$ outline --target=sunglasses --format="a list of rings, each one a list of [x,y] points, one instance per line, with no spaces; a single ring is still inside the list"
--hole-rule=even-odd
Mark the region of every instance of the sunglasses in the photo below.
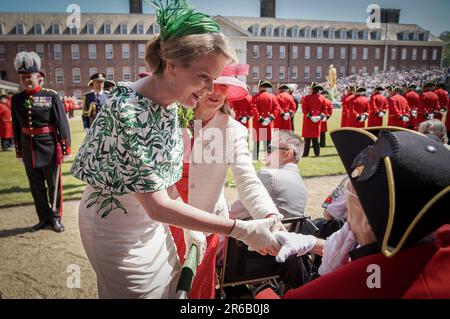
[[[270,154],[275,150],[277,149],[280,150],[289,150],[291,149],[281,147],[277,147],[269,145],[267,147],[267,153]]]

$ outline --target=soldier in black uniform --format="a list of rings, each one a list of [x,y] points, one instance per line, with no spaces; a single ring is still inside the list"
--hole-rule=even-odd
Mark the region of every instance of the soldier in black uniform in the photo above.
[[[61,222],[62,207],[61,165],[63,156],[70,155],[70,130],[61,99],[55,91],[42,88],[39,83],[40,79],[39,71],[41,63],[39,56],[33,52],[19,52],[14,61],[14,65],[20,76],[20,80],[24,90],[12,97],[12,113],[15,145],[17,158],[23,159],[36,209],[40,222],[31,228],[35,231],[43,228],[51,224],[56,232],[64,232],[64,227]]]
[[[85,130],[89,129],[96,115],[100,110],[106,103],[108,94],[104,91],[105,73],[96,73],[91,76],[88,84],[93,90],[83,96],[83,101],[82,105],[83,109],[83,125]]]

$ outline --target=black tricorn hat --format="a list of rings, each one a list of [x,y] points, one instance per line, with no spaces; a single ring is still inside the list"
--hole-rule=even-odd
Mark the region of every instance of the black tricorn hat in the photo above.
[[[374,89],[374,90],[379,91],[384,91],[385,89],[381,86],[376,86]]]
[[[403,247],[412,245],[450,221],[450,152],[438,141],[416,132],[400,128],[386,127],[367,130],[352,128],[341,129],[331,132],[331,137],[358,196],[365,213],[383,253],[387,257],[395,256]]]
[[[268,88],[272,88],[273,87],[271,83],[272,82],[270,82],[266,80],[260,80],[258,84],[258,87]]]
[[[366,88],[362,87],[359,87],[356,89],[356,93],[363,93],[367,91]]]
[[[415,90],[417,87],[417,85],[413,83],[410,83],[406,85],[407,89]]]
[[[289,86],[286,84],[279,84],[278,86],[278,90],[290,90]]]

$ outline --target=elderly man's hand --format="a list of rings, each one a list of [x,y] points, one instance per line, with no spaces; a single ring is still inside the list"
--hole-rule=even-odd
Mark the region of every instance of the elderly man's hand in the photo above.
[[[276,257],[276,262],[283,263],[290,256],[296,254],[297,256],[301,256],[307,253],[313,249],[317,242],[317,238],[311,235],[306,235],[281,231],[274,233],[274,236],[277,240],[282,246]]]

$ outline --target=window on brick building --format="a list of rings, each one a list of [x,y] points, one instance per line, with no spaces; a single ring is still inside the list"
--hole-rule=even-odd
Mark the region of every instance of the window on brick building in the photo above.
[[[62,45],[60,44],[54,44],[53,47],[54,55],[54,59],[57,60],[61,60],[62,58]]]
[[[80,51],[79,44],[72,44],[71,47],[71,54],[72,60],[79,60],[80,58]]]
[[[107,67],[106,70],[106,76],[107,80],[114,80],[114,67]]]
[[[272,66],[266,66],[266,79],[270,79],[268,80],[272,79],[273,74],[273,70]]]
[[[131,79],[131,71],[130,67],[123,67],[123,80],[126,81],[130,81]]]
[[[73,83],[80,83],[81,81],[81,73],[80,68],[73,68],[72,71],[73,79]]]
[[[273,49],[272,45],[267,45],[266,48],[266,58],[268,59],[272,59],[272,47]]]
[[[97,48],[96,44],[88,44],[88,55],[89,59],[96,59],[97,57]]]
[[[143,43],[139,44],[138,45],[138,55],[139,59],[144,59],[145,57],[145,44],[141,44]]]
[[[291,78],[293,79],[297,79],[298,77],[298,68],[297,66],[293,66],[291,72]]]
[[[284,46],[280,46],[279,49],[279,58],[281,59],[285,59],[286,57],[286,47]]]
[[[42,60],[43,59],[45,58],[45,45],[43,44],[37,44],[36,47],[36,52]]]
[[[305,59],[308,59],[309,60],[311,56],[311,48],[308,46],[306,46],[305,49]]]
[[[279,69],[279,78],[280,80],[285,79],[286,69],[286,67],[284,66],[280,66]]]
[[[260,78],[259,73],[259,66],[253,66],[252,69],[252,75],[253,79],[257,79],[256,80]]]
[[[56,83],[60,84],[64,83],[64,73],[62,68],[56,68],[55,71],[55,77]]]
[[[105,58],[108,59],[113,59],[113,44],[105,44]]]
[[[129,44],[122,44],[122,58],[125,59],[129,59],[130,57],[130,49]]]
[[[305,66],[304,71],[304,79],[307,80],[310,78],[310,68],[309,66]]]

